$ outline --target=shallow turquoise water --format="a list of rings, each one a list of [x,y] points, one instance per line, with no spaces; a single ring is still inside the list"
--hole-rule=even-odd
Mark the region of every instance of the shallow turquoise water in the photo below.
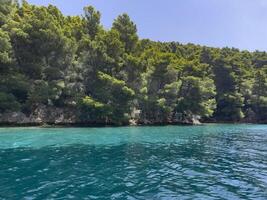
[[[267,199],[267,125],[216,125],[200,126],[132,127],[110,128],[57,128],[53,129],[35,128],[0,128],[0,199],[147,199]]]

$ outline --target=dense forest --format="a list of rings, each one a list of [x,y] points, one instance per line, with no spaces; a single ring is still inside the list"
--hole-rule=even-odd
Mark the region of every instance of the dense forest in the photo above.
[[[107,29],[100,24],[101,14],[91,6],[85,7],[83,16],[64,16],[59,9],[51,5],[47,7],[31,5],[24,0],[20,3],[10,0],[0,0],[0,123],[37,123],[112,124],[120,125],[129,123],[148,124],[193,123],[199,120],[205,122],[250,122],[267,123],[267,53],[258,51],[253,52],[243,51],[233,48],[214,48],[190,44],[181,44],[177,42],[157,42],[146,39],[140,39],[137,34],[137,27],[127,14],[122,14],[115,19],[111,28]]]

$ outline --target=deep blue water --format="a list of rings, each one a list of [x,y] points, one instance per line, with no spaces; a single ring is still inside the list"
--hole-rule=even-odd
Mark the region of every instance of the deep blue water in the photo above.
[[[0,199],[139,199],[256,199],[267,200],[267,125],[215,125],[191,126],[141,127],[102,128],[57,128],[53,129],[37,128],[0,128]]]

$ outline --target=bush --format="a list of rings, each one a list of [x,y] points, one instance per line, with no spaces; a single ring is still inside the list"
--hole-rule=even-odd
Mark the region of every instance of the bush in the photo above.
[[[19,103],[14,96],[14,95],[1,92],[0,93],[0,112],[12,111],[16,111],[20,110],[20,105]]]

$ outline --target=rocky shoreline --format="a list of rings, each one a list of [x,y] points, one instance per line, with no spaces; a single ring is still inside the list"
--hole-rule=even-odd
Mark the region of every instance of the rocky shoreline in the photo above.
[[[112,123],[112,122],[90,121],[82,121],[78,119],[75,118],[77,117],[69,117],[65,118],[63,114],[58,117],[53,119],[49,118],[43,118],[31,116],[27,116],[23,113],[19,112],[14,112],[10,113],[0,114],[0,126],[19,126],[24,127],[31,126],[42,126],[47,127],[51,126],[82,127],[93,127],[116,126],[148,126],[146,125],[153,126],[176,125],[199,125],[203,124],[199,121],[194,119],[193,120],[179,121],[165,121],[167,122],[159,121],[149,121],[147,120],[143,121],[133,120],[129,120],[129,122],[125,122],[120,124]]]
[[[130,125],[134,126],[135,125],[166,125],[170,124],[189,125],[194,125],[201,124],[198,116],[194,116],[186,118],[181,119],[177,118],[177,117],[171,120],[166,121],[162,121],[155,119],[153,120],[143,119],[140,117],[136,117],[132,116],[132,118],[128,121],[123,122],[119,124],[111,121],[106,120],[85,120],[81,117],[79,112],[77,109],[68,107],[64,108],[57,108],[57,107],[41,105],[37,107],[34,111],[29,114],[26,114],[22,112],[8,112],[0,114],[0,126],[47,126],[45,125],[60,126],[121,126]]]
[[[201,120],[196,116],[192,116],[192,117],[180,120],[179,119],[167,121],[148,120],[134,119],[130,119],[130,120],[120,124],[115,123],[106,121],[83,121],[78,117],[79,115],[75,109],[69,109],[50,107],[48,108],[44,106],[38,108],[32,113],[28,115],[24,113],[20,112],[14,112],[0,113],[0,126],[18,126],[22,127],[33,126],[52,127],[56,126],[71,127],[93,127],[116,126],[145,126],[147,125],[152,126],[175,125],[200,125],[203,123],[243,123],[262,124],[266,124],[266,121],[262,122],[257,121],[254,119],[245,119],[241,121],[235,122],[230,122],[211,120]]]

